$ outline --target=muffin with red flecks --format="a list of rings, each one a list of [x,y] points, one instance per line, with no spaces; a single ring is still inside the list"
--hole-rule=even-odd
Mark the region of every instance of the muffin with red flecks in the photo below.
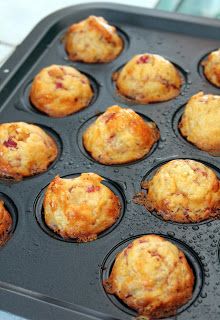
[[[36,76],[33,81],[30,92],[30,100],[35,108],[43,112],[52,117],[63,117],[74,113],[88,106],[94,94],[89,79],[73,67],[56,65],[52,65],[42,69]]]
[[[113,79],[115,80],[118,92],[123,96],[141,104],[145,104],[154,102],[167,101],[179,95],[182,83],[182,80],[179,72],[172,63],[161,56],[154,54],[145,53],[143,54],[135,55],[121,70],[113,75]]]

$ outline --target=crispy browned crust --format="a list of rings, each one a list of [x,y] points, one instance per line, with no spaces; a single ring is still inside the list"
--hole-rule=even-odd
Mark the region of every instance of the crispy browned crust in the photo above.
[[[10,235],[9,234],[11,230],[12,226],[12,220],[11,216],[7,210],[6,210],[4,206],[4,203],[1,199],[0,201],[0,247],[5,244],[5,242],[9,239]]]
[[[65,49],[69,55],[69,59],[73,61],[80,61],[88,63],[104,63],[109,62],[115,59],[121,52],[124,46],[123,41],[119,35],[118,35],[115,27],[109,25],[107,21],[101,17],[91,16],[86,19],[78,23],[72,24],[68,29],[64,41],[65,45]]]
[[[146,316],[153,318],[161,318],[170,316],[176,314],[177,309],[189,301],[192,297],[194,282],[194,275],[183,253],[174,245],[170,242],[159,236],[153,235],[146,235],[135,240],[126,247],[122,252],[117,255],[114,265],[109,278],[104,283],[105,289],[108,293],[116,295],[131,308],[136,310],[139,315]]]
[[[218,87],[220,87],[220,49],[217,50],[212,52],[208,55],[207,59],[202,62],[202,64],[204,68],[204,74],[208,80],[209,81],[213,84]]]
[[[135,55],[120,71],[113,74],[113,79],[116,83],[116,87],[119,94],[129,99],[141,104],[145,104],[154,102],[167,101],[179,95],[182,83],[182,80],[180,74],[173,64],[159,55],[146,53],[144,54]]]
[[[16,180],[19,180],[25,177],[37,174],[46,171],[49,165],[56,159],[58,152],[57,146],[54,140],[39,127],[35,125],[28,124],[23,122],[17,122],[13,123],[5,123],[0,125],[0,178],[12,178]]]
[[[159,131],[154,123],[145,121],[136,113],[131,109],[126,109],[115,105],[108,108],[83,134],[83,143],[85,148],[91,155],[94,159],[101,163],[110,165],[111,164],[119,164],[131,162],[140,159],[150,152],[151,149],[155,142],[159,139],[160,135]]]
[[[199,92],[190,98],[185,108],[183,115],[179,124],[179,129],[181,133],[188,141],[192,143],[200,149],[205,151],[215,156],[220,156],[220,96],[216,95],[208,94],[204,94],[203,92]]]
[[[164,219],[182,223],[198,222],[213,218],[220,218],[220,183],[215,173],[209,168],[203,164],[192,160],[173,160],[160,167],[152,179],[142,184],[142,188],[147,189],[147,195],[143,192],[138,194],[134,197],[134,202],[145,206],[150,211],[154,211]]]
[[[75,68],[67,66],[52,65],[42,69],[35,77],[32,84],[30,92],[30,99],[33,105],[39,110],[45,113],[51,117],[63,117],[74,113],[88,106],[93,96],[93,91],[88,78],[77,70]]]
[[[83,173],[80,177],[69,179],[63,179],[57,176],[49,185],[46,192],[43,205],[45,221],[49,228],[60,235],[64,238],[73,238],[80,242],[85,242],[95,240],[98,234],[112,226],[118,218],[120,213],[120,202],[117,196],[108,188],[100,182],[104,179],[93,173]]]

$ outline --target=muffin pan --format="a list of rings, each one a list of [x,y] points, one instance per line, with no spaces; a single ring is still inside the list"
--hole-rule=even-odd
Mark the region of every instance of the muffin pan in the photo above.
[[[201,72],[201,62],[206,55],[220,46],[219,21],[182,16],[140,8],[109,4],[96,4],[76,6],[61,10],[43,20],[32,32],[0,70],[0,116],[1,122],[21,121],[38,124],[56,136],[60,151],[57,161],[44,173],[20,181],[0,180],[0,194],[13,218],[13,228],[10,239],[0,250],[0,308],[33,319],[119,319],[123,320],[132,319],[136,314],[113,296],[106,294],[101,282],[107,278],[116,254],[133,239],[144,234],[160,234],[176,244],[185,254],[194,271],[196,281],[192,300],[180,309],[175,317],[166,318],[182,320],[187,319],[213,320],[220,318],[220,220],[211,220],[201,223],[182,224],[163,221],[132,201],[133,196],[141,190],[141,181],[163,163],[175,158],[188,158],[203,162],[215,170],[219,176],[220,158],[211,156],[195,147],[182,138],[177,127],[184,106],[192,95],[200,91],[207,93],[220,94],[220,90],[208,82]],[[78,243],[61,239],[45,226],[41,213],[43,190],[56,175],[71,177],[83,172],[94,172],[106,178],[105,184],[119,195],[122,206],[120,219],[108,230],[99,236],[97,240],[86,243]],[[82,132],[93,119],[113,104],[131,108],[142,116],[155,122],[162,137],[147,157],[129,164],[108,166],[97,163],[85,151],[81,142]],[[180,95],[174,99],[169,101],[145,105],[136,104],[121,97],[117,94],[111,75],[136,54],[145,52],[156,53],[170,60],[179,68],[185,80]],[[95,98],[87,108],[67,117],[57,119],[49,117],[35,110],[29,101],[28,96],[30,85],[35,75],[43,68],[52,64],[61,64],[75,67],[90,78],[95,92]],[[125,42],[124,51],[111,63],[90,65],[83,63],[74,63],[69,61],[62,45],[62,39],[68,26],[93,14],[102,16],[117,27]]]

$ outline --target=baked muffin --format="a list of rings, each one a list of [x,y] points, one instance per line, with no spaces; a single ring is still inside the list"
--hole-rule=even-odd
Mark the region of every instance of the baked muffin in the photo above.
[[[83,143],[85,148],[91,155],[97,161],[104,164],[120,164],[130,162],[141,158],[149,152],[153,145],[160,137],[159,132],[156,126],[153,122],[146,122],[136,113],[131,109],[125,109],[115,105],[110,107],[100,116],[97,119],[83,134]]]
[[[220,182],[214,172],[210,168],[199,162],[192,160],[184,159],[186,160],[179,159],[170,161],[160,167],[153,177],[152,179],[142,184],[143,188],[147,189],[147,193],[142,199],[142,203],[146,206],[149,211],[155,210],[164,220],[169,220],[182,223],[195,222],[199,222],[211,218],[220,216]],[[141,194],[139,199],[138,195],[134,200],[138,203],[141,198]]]
[[[51,182],[46,191],[43,204],[44,210],[44,216],[47,226],[64,238],[74,238],[81,242],[85,242],[95,240],[98,234],[112,226],[119,216],[120,210],[120,202],[118,198],[109,188],[102,184],[103,178],[94,173],[82,173],[79,177],[71,179],[64,179],[57,176]]]
[[[40,127],[22,122],[16,122],[12,123],[8,123],[0,124],[0,177],[19,179],[45,171],[48,167],[56,158],[58,153],[57,146],[53,139],[40,128]]]
[[[214,51],[209,54],[207,58],[202,64],[204,68],[204,74],[208,80],[209,81],[213,84],[218,87],[220,87],[220,49],[217,49],[219,50]]]
[[[181,76],[173,64],[159,55],[145,53],[143,54],[135,55],[121,70],[113,75],[113,80],[115,80],[118,92],[122,95],[141,104],[144,104],[169,100],[179,95],[182,83]]]
[[[77,70],[75,68],[67,66],[52,65],[42,69],[36,76],[33,81],[30,92],[30,100],[34,106],[34,107],[52,117],[62,117],[67,116],[76,112],[88,106],[93,96],[93,91],[88,78]]]
[[[210,94],[206,95],[202,92],[200,92],[195,95],[191,97],[185,108],[183,115],[179,124],[179,128],[182,135],[190,142],[197,146],[198,148],[208,152],[214,155],[220,155],[220,96]]]
[[[4,203],[1,199],[0,201],[0,246],[2,246],[7,241],[9,237],[9,233],[12,227],[12,220],[11,216],[4,206]]]
[[[156,235],[146,235],[136,239],[125,248],[122,252],[117,255],[111,274],[108,280],[104,282],[104,286],[107,292],[116,295],[126,304],[131,308],[136,310],[139,315],[150,317],[150,319],[167,317],[175,314],[178,308],[183,305],[191,299],[194,285],[194,275],[183,253],[175,245],[161,237]]]
[[[108,24],[108,23],[104,18],[100,17],[93,16],[89,16],[88,18],[78,23],[76,23],[70,26],[65,36],[64,43],[65,41],[65,48],[69,56],[69,59],[73,61],[81,61],[87,63],[102,63],[109,62],[113,60],[119,55],[123,48],[123,42],[121,38],[117,33],[116,28]]]

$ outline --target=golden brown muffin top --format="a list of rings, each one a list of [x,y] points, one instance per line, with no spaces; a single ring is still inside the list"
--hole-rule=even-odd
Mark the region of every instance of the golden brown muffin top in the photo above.
[[[218,87],[220,87],[220,49],[217,50],[210,53],[205,61],[204,60],[202,64],[204,67],[204,73],[207,79],[213,84]]]
[[[123,108],[119,106],[115,105],[110,107],[92,123],[83,135],[83,143],[86,149],[94,159],[101,163],[108,164],[118,164],[127,163],[141,158],[149,152],[153,145],[159,138],[159,131],[154,123],[145,121],[135,112],[131,109]]]
[[[6,123],[0,124],[0,177],[19,179],[45,171],[52,162],[56,159],[58,152],[57,146],[53,139],[42,129],[38,126],[21,122],[16,122],[12,123]]]
[[[113,79],[116,80],[116,86],[120,94],[130,99],[142,104],[169,100],[179,95],[182,82],[181,76],[178,71],[172,63],[161,56],[155,54],[145,53],[143,54],[135,55],[131,60],[127,62],[121,70],[113,75]]]
[[[102,17],[90,16],[86,19],[81,21],[70,26],[65,36],[64,43],[65,41],[65,48],[69,56],[70,60],[76,61],[80,61],[88,63],[98,63],[109,62],[116,58],[119,55],[123,48],[123,42],[121,38],[117,33],[116,28],[108,24],[108,22]]]
[[[220,183],[214,171],[202,163],[192,160],[184,159],[176,159],[168,162],[160,167],[154,175],[152,179],[143,183],[143,188],[147,188],[147,194],[142,202],[150,211],[154,210],[166,220],[170,220],[183,223],[192,222],[199,222],[214,217],[218,217],[220,213]],[[138,198],[134,201],[138,202]]]
[[[44,200],[44,215],[46,224],[53,230],[59,234],[64,238],[75,238],[79,241],[85,242],[95,240],[98,234],[111,226],[118,218],[120,211],[120,202],[118,198],[109,188],[102,184],[103,178],[94,173],[83,173],[78,177],[70,179],[64,179],[57,176],[50,184],[47,189]]]
[[[141,315],[156,318],[166,317],[175,314],[177,309],[188,301],[192,296],[194,281],[194,275],[183,253],[175,245],[161,237],[156,235],[146,235],[136,239],[131,243],[121,252],[117,256],[112,269],[111,274],[108,280],[103,283],[108,293],[115,294],[130,307],[136,310]]]
[[[93,96],[93,91],[88,78],[83,74],[73,67],[57,65],[52,65],[42,69],[35,77],[32,84],[30,94],[30,99],[33,105],[39,110],[43,112],[52,117],[63,117],[69,115],[78,111],[88,106]]]
[[[194,144],[199,148],[212,154],[217,156],[220,155],[220,96],[216,95],[208,94],[204,94],[203,92],[199,92],[190,98],[184,110],[184,112],[180,122],[179,127],[181,134],[190,142]]]

